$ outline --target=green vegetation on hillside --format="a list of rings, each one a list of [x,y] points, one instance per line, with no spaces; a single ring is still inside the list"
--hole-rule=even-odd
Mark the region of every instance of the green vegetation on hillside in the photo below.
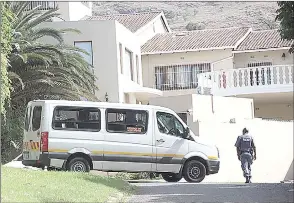
[[[246,26],[251,27],[256,30],[261,29],[269,29],[278,28],[278,22],[275,22],[276,11],[278,8],[277,2],[247,2],[241,1],[237,2],[214,2],[210,1],[204,2],[169,2],[164,2],[93,2],[93,15],[99,15],[125,13],[145,12],[156,11],[163,11],[172,30],[185,30],[221,28],[227,27]]]
[[[1,175],[2,181],[1,190],[1,202],[105,202],[110,197],[116,197],[120,193],[124,198],[135,190],[128,183],[121,180],[83,173],[57,172],[51,172],[36,170],[19,169],[4,167],[2,167]]]

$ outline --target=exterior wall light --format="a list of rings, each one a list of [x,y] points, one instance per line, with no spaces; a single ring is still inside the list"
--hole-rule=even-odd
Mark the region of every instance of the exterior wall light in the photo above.
[[[105,101],[108,102],[109,101],[109,97],[106,91],[105,96]]]
[[[286,60],[285,59],[286,56],[284,52],[282,55],[282,60]]]

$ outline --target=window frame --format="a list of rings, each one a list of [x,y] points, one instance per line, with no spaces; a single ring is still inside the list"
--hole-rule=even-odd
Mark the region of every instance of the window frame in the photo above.
[[[105,128],[108,133],[124,134],[128,134],[132,135],[133,134],[140,135],[144,135],[148,133],[149,125],[149,112],[146,110],[129,109],[123,108],[106,108],[105,111]],[[112,131],[108,129],[108,116],[109,110],[114,110],[123,111],[127,112],[128,111],[143,112],[146,113],[146,131],[144,132],[133,132],[123,131],[125,132],[119,131]],[[120,112],[115,112],[118,113]]]
[[[89,43],[91,46],[91,52],[87,54],[90,54],[91,58],[90,56],[91,60],[91,63],[88,63],[92,66],[90,66],[93,70],[94,63],[94,59],[93,52],[94,54],[93,49],[93,42],[90,40],[87,40],[83,41],[74,41],[74,47],[76,47],[82,49],[87,52],[86,50],[77,46],[76,45],[76,44],[83,43]],[[87,64],[88,62],[84,56],[83,54],[85,54],[80,52],[78,53],[81,54],[85,61],[87,61]]]
[[[32,119],[32,131],[34,132],[40,129],[41,128],[41,124],[42,118],[43,107],[39,105],[35,106],[34,106],[32,110],[31,121]],[[39,124],[37,128],[35,128],[34,124],[34,120],[35,110],[37,109],[40,108],[40,115]]]
[[[24,126],[24,129],[27,133],[30,129],[31,117],[32,106],[27,106],[26,111]]]
[[[183,138],[183,135],[185,132],[185,127],[182,123],[174,114],[166,112],[161,111],[157,111],[156,114],[156,123],[158,132],[165,135],[170,136],[181,138]],[[172,116],[173,118],[173,125],[175,128],[176,130],[176,120],[180,123],[183,129],[183,133],[182,135],[174,135],[160,132],[160,130],[158,124],[158,114],[167,114]]]
[[[51,125],[52,129],[59,131],[59,130],[63,131],[67,131],[88,132],[100,132],[102,127],[102,124],[101,109],[97,107],[92,107],[74,106],[55,106],[53,110],[52,122]],[[56,111],[59,108],[65,110],[69,108],[72,109],[84,109],[82,108],[89,109],[93,109],[97,110],[97,111],[99,115],[100,122],[97,124],[99,124],[98,129],[83,129],[65,128],[56,128],[54,125],[55,121]],[[75,123],[77,123],[76,120]]]
[[[156,89],[165,90],[169,90],[169,89],[173,90],[194,89],[198,87],[199,85],[199,81],[197,75],[202,73],[211,72],[212,70],[212,64],[209,62],[200,62],[198,63],[179,64],[167,65],[159,65],[154,67],[154,82]],[[185,75],[189,78],[190,82],[186,83],[184,83],[184,87],[180,85],[179,81],[179,77],[182,73],[183,75],[183,69],[185,74],[185,70],[188,70]],[[167,82],[171,79],[171,83]],[[166,71],[170,69],[172,71]]]

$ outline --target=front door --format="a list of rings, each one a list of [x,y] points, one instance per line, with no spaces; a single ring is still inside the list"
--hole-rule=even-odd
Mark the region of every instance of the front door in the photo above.
[[[157,153],[156,160],[156,168],[158,172],[171,172],[175,173],[179,172],[184,157],[188,152],[188,141],[182,138],[184,131],[184,127],[180,121],[172,114],[164,112],[159,112],[159,110],[156,114],[156,119],[157,121],[155,125],[155,139],[156,155]]]
[[[106,109],[106,128],[104,150],[104,160],[103,169],[111,171],[132,171],[136,172],[141,171],[153,171],[152,166],[152,162],[154,163],[155,158],[152,153],[153,148],[152,141],[152,128],[151,117],[152,119],[151,111],[128,109],[112,108],[110,109]]]

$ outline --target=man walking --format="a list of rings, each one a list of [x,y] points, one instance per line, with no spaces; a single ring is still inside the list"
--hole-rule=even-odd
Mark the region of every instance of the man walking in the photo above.
[[[248,133],[249,131],[245,128],[244,128],[241,136],[238,136],[235,146],[237,148],[237,152],[238,158],[241,162],[241,166],[243,171],[243,175],[246,179],[246,182],[244,183],[251,183],[251,166],[253,162],[253,160],[256,160],[256,149],[254,141],[252,137]]]

